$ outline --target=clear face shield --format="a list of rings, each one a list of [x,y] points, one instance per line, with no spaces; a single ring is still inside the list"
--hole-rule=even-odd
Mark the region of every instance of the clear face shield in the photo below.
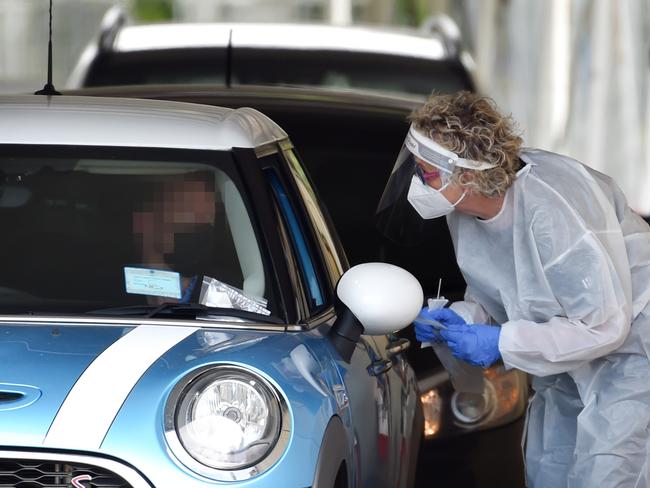
[[[388,239],[402,245],[416,245],[420,240],[423,229],[426,225],[426,220],[444,215],[454,210],[455,205],[461,201],[451,203],[439,192],[449,184],[454,170],[458,167],[480,170],[492,169],[495,165],[489,163],[461,158],[416,130],[411,126],[379,203],[376,214],[377,227]],[[427,182],[440,177],[441,185],[439,189],[432,188]]]

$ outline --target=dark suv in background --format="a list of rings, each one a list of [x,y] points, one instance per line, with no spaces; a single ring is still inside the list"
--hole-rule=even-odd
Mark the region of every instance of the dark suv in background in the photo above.
[[[208,83],[226,85],[285,85],[359,89],[426,96],[434,89],[444,92],[455,91],[460,88],[475,89],[470,72],[474,64],[468,54],[461,49],[454,24],[445,16],[432,23],[428,32],[357,27],[342,27],[311,24],[231,24],[225,23],[128,25],[126,15],[118,8],[113,8],[105,15],[99,37],[88,46],[68,79],[68,87],[119,85]]]

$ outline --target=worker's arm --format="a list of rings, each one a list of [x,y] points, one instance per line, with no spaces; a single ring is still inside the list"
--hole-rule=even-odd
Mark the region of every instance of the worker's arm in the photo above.
[[[464,319],[466,323],[491,323],[491,318],[488,313],[476,300],[472,295],[470,287],[467,287],[463,301],[458,301],[453,303],[448,307],[451,309]]]
[[[559,305],[562,312],[542,322],[521,319],[509,321],[503,324],[499,340],[499,349],[505,364],[541,376],[560,373],[574,369],[586,362],[605,355],[618,348],[624,341],[629,331],[631,320],[631,281],[624,242],[621,235],[614,230],[600,235],[586,230],[576,242],[565,243],[557,233],[562,227],[562,216],[553,215],[539,221],[532,227],[537,233],[537,246],[547,285],[556,303],[536,303],[542,313]]]

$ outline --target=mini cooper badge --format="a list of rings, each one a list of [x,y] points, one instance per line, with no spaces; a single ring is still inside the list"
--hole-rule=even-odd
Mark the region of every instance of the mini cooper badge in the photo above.
[[[83,484],[82,485],[82,481],[91,481],[93,477],[87,474],[83,474],[81,475],[75,476],[75,477],[71,479],[71,482],[72,488],[87,488],[87,486]]]

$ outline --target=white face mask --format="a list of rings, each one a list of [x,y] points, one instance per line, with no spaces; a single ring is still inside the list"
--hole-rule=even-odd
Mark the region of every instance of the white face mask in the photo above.
[[[418,176],[413,176],[407,195],[407,199],[420,216],[424,219],[431,219],[446,215],[455,210],[455,206],[464,199],[466,192],[464,192],[457,202],[451,204],[440,191],[433,188],[423,183]]]

